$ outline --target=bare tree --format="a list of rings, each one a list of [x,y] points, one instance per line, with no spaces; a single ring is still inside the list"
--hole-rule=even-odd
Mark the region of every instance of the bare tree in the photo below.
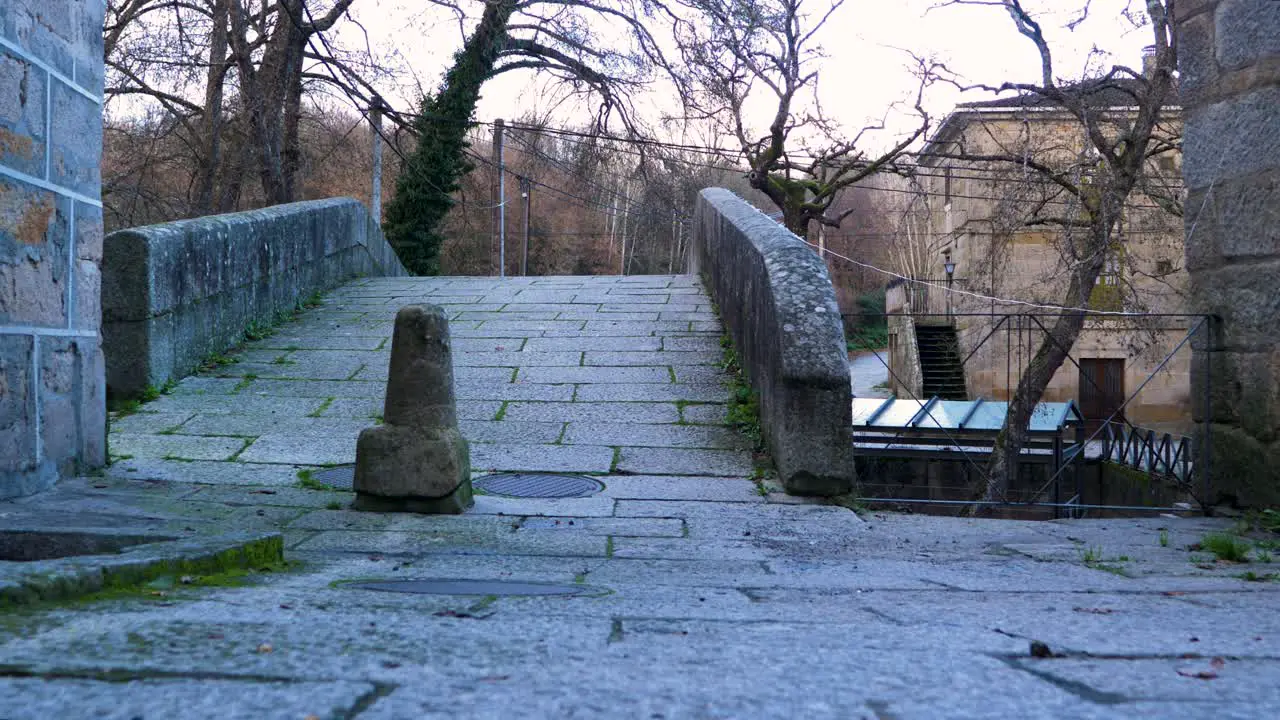
[[[851,139],[841,132],[837,122],[825,115],[816,95],[822,51],[814,38],[843,4],[842,0],[676,0],[687,12],[676,20],[675,29],[690,90],[685,99],[690,118],[711,123],[717,131],[734,138],[750,169],[749,183],[782,211],[784,225],[803,238],[813,222],[837,228],[849,213],[831,211],[839,191],[889,167],[901,152],[926,133],[929,118],[921,106],[921,96],[930,76],[931,64],[917,59],[921,76],[913,107],[921,123],[884,153],[869,155],[858,147],[868,132],[884,129],[884,122],[861,129]],[[751,121],[751,108],[766,103],[773,112],[766,128],[757,128]]]
[[[1019,0],[952,0],[942,4],[997,6],[1006,13],[1019,33],[1036,48],[1040,61],[1039,82],[964,86],[993,92],[1016,92],[1027,108],[1061,111],[1078,126],[1083,148],[1049,148],[1034,152],[1024,146],[1015,151],[969,152],[964,148],[934,148],[928,155],[968,163],[1015,167],[1036,177],[1033,197],[1020,198],[1022,223],[1060,229],[1060,251],[1066,260],[1067,286],[1060,305],[1074,309],[1059,313],[1021,375],[988,467],[987,480],[977,495],[984,501],[1003,500],[1018,464],[1033,410],[1079,336],[1085,322],[1087,309],[1099,278],[1111,257],[1132,193],[1153,187],[1148,171],[1153,159],[1177,149],[1177,143],[1159,133],[1162,113],[1173,98],[1177,50],[1171,23],[1174,0],[1145,0],[1141,13],[1131,7],[1125,16],[1151,33],[1152,43],[1145,70],[1116,65],[1085,81],[1062,82],[1057,74],[1050,42],[1042,24]],[[1091,6],[1086,2],[1072,25],[1085,19]],[[1174,208],[1174,193],[1163,199]]]

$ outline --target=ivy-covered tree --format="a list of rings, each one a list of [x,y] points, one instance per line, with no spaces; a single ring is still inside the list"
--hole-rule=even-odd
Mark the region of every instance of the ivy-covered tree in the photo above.
[[[388,205],[384,230],[388,240],[408,270],[419,275],[438,275],[440,249],[444,239],[440,232],[441,223],[455,203],[453,195],[459,188],[459,180],[474,168],[465,153],[468,146],[466,135],[483,84],[492,74],[496,62],[507,41],[507,24],[518,3],[513,0],[498,0],[487,4],[479,25],[455,57],[455,61],[435,95],[424,97],[413,126],[417,136],[417,146],[409,156],[397,181],[395,195]]]
[[[436,94],[424,98],[413,125],[418,144],[406,161],[387,211],[384,233],[406,267],[415,274],[437,274],[442,242],[441,223],[455,203],[453,198],[461,178],[474,168],[467,157],[467,135],[484,82],[504,72],[531,70],[554,78],[563,92],[588,96],[598,101],[593,110],[596,126],[603,130],[615,116],[630,134],[638,134],[629,104],[628,93],[642,85],[650,69],[667,66],[645,21],[657,6],[649,0],[485,0],[477,27],[468,37]],[[612,45],[592,36],[593,28],[611,33]],[[618,28],[631,43],[617,43]],[[457,4],[438,2],[461,13]]]

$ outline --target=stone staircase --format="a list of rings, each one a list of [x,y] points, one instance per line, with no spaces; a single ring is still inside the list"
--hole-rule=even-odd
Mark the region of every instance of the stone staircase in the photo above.
[[[936,396],[945,400],[968,400],[965,382],[964,370],[960,355],[956,332],[953,326],[922,325],[916,324],[916,333],[923,378],[923,398],[927,399]]]

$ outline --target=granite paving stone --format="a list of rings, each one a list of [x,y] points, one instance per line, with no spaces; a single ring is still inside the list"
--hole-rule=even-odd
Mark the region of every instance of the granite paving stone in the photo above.
[[[662,349],[666,351],[685,351],[714,353],[717,358],[722,357],[723,351],[719,339],[703,337],[665,337],[663,341]]]
[[[195,411],[181,411],[177,412],[139,412],[119,417],[115,417],[110,420],[110,432],[129,434],[146,433],[160,433],[171,430],[181,425],[196,415]]]
[[[696,366],[673,366],[673,371],[676,383],[689,384],[697,384],[726,383],[732,380],[731,376],[718,366],[712,365],[698,365]]]
[[[634,312],[599,312],[593,306],[578,306],[586,309],[582,310],[573,310],[560,312],[557,318],[567,320],[571,319],[578,320],[617,322],[621,321],[632,322],[646,322],[658,320],[658,313]]]
[[[513,345],[532,336],[541,335],[539,331],[523,332],[517,328],[456,326],[451,325],[451,338],[476,340],[481,339],[493,341],[506,341],[497,343]]]
[[[476,352],[483,353],[509,351],[520,351],[525,345],[527,339],[523,337],[513,338],[464,338],[452,337],[452,350],[455,354]]]
[[[355,462],[355,450],[358,433],[314,436],[289,433],[270,433],[259,436],[239,455],[238,461],[249,463],[281,463],[299,465],[351,464]]]
[[[15,720],[40,720],[57,717],[91,717],[106,720],[134,720],[138,718],[216,717],[228,720],[294,720],[305,707],[313,717],[344,715],[354,710],[361,700],[376,689],[372,683],[339,681],[311,682],[282,682],[270,679],[256,680],[251,678],[201,679],[192,678],[170,679],[141,677],[131,681],[64,678],[55,679],[33,678],[6,678],[0,681],[0,709],[12,709],[4,715]]]
[[[462,382],[455,380],[456,396],[459,401],[489,400],[510,401],[521,401],[566,402],[573,401],[575,386],[571,384],[545,384],[523,383],[479,383],[474,381]]]
[[[303,416],[319,410],[325,400],[321,397],[259,396],[237,394],[233,395],[166,395],[143,405],[138,412],[185,412]]]
[[[305,348],[312,350],[376,350],[383,346],[387,337],[375,336],[361,337],[318,333],[310,335],[280,333],[255,342],[255,347],[276,349],[286,351]]]
[[[338,397],[357,398],[380,397],[385,395],[385,380],[288,380],[254,379],[237,394],[236,399],[261,398],[265,400],[283,400],[291,398],[304,398],[308,399]]]
[[[614,337],[531,337],[524,345],[524,350],[529,351],[653,351],[661,350],[663,346],[663,339],[659,337],[618,336]]]
[[[205,376],[184,378],[165,394],[184,395],[234,394],[242,384],[238,378],[229,378]]]
[[[516,534],[549,532],[578,533],[589,535],[623,537],[665,537],[678,538],[684,535],[684,525],[681,519],[641,519],[528,517],[520,523]]]
[[[753,464],[749,453],[724,450],[630,447],[623,447],[617,469],[625,472],[639,474],[693,475],[697,476],[714,475],[748,477],[753,473]]]
[[[582,351],[552,352],[492,351],[453,352],[453,359],[455,368],[467,367],[494,366],[511,368],[518,367],[547,366],[579,366],[582,362]]]
[[[1258,559],[1244,566],[1190,561],[1203,534],[1234,528],[1231,518],[1105,518],[1035,522],[852,511],[826,500],[760,493],[747,441],[724,426],[728,389],[716,374],[723,351],[709,299],[695,276],[491,278],[365,278],[347,284],[269,338],[245,344],[235,379],[204,372],[111,425],[112,453],[134,447],[154,456],[117,460],[100,477],[64,479],[40,497],[0,502],[4,524],[58,518],[188,536],[236,530],[281,532],[290,564],[225,587],[194,584],[17,613],[0,623],[0,717],[462,717],[1059,718],[1263,718],[1280,713],[1280,583],[1246,581],[1246,570],[1267,578],[1280,566]],[[355,435],[382,413],[382,380],[271,380],[258,371],[282,355],[319,377],[354,366],[383,373],[393,310],[419,301],[447,303],[455,317],[453,346],[462,430],[472,441],[473,477],[493,471],[589,473],[605,487],[590,497],[553,499],[476,494],[474,507],[457,517],[351,511],[352,493],[299,486],[298,472],[353,460]],[[350,581],[434,579],[560,583],[575,596],[507,596],[495,584],[466,594],[425,595],[357,589]],[[174,443],[235,443],[236,460],[165,460]],[[1080,557],[1090,547],[1101,548],[1118,572],[1086,565]],[[1055,657],[1032,658],[1031,640],[1047,642]],[[539,382],[509,382],[511,370]]]
[[[607,476],[604,480],[606,487],[601,495],[618,499],[661,500],[691,500],[717,502],[763,503],[766,499],[760,495],[754,482],[748,479],[727,477],[687,477],[630,475],[626,476]]]
[[[567,445],[587,444],[593,445],[670,448],[750,449],[752,442],[741,434],[726,428],[703,426],[653,425],[632,423],[582,422],[569,422],[563,441]]]
[[[564,424],[560,422],[533,422],[510,419],[499,421],[480,421],[472,420],[460,421],[459,428],[468,442],[491,443],[546,444],[550,445],[556,443],[564,432]]]
[[[685,422],[689,423],[709,425],[724,425],[727,419],[727,406],[722,404],[707,403],[705,404],[686,404],[682,410],[682,416]]]
[[[599,383],[580,385],[574,398],[578,402],[661,402],[665,401],[712,402],[725,401],[728,391],[722,386],[710,385],[658,383],[641,384],[629,383]]]
[[[556,421],[582,423],[607,422],[612,423],[677,423],[680,419],[679,407],[674,403],[668,402],[655,403],[635,402],[576,402],[572,403],[554,402],[512,402],[507,404],[504,416],[508,420],[531,421]]]
[[[579,383],[671,383],[671,371],[665,367],[522,367],[516,377],[516,382],[548,384]]]
[[[205,415],[196,415],[174,431],[175,435],[231,435],[245,437],[255,437],[270,433],[284,433],[308,436],[329,436],[358,435],[360,430],[374,424],[373,418],[307,417],[296,417],[284,418],[256,415],[209,414]]]
[[[574,472],[583,473],[608,473],[614,462],[613,448],[583,445],[569,446],[506,443],[498,444],[478,443],[471,448],[471,463],[474,471]]]
[[[687,351],[657,352],[599,352],[587,351],[583,356],[583,366],[631,366],[635,365],[648,366],[697,366],[714,365],[720,362],[720,355],[711,353]]]
[[[327,399],[322,410],[316,415],[320,417],[365,418],[374,418],[382,415],[385,401],[384,397],[338,398]],[[482,410],[492,405],[494,413],[502,403],[477,403],[485,406]],[[470,419],[488,419],[492,417],[492,412],[486,417]],[[460,403],[459,409],[460,417],[462,412]]]
[[[111,445],[112,456],[121,457],[156,458],[186,460],[229,460],[245,447],[245,440],[237,437],[201,437],[177,435],[137,434],[120,432],[112,434]]]
[[[240,485],[277,487],[297,484],[299,466],[237,462],[207,461],[177,461],[160,459],[134,458],[113,462],[106,470],[107,477],[140,480],[157,480],[204,485]],[[260,502],[263,498],[248,498],[246,500]],[[309,462],[315,461],[308,457]]]

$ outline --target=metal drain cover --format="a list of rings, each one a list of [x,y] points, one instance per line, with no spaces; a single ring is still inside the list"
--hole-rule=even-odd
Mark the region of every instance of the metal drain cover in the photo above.
[[[435,595],[506,596],[540,596],[597,594],[600,590],[583,585],[512,581],[485,580],[419,579],[412,580],[368,581],[347,584],[347,587],[372,591]]]
[[[344,465],[313,472],[312,478],[317,481],[338,489],[349,490],[353,490],[354,476],[354,465]]]
[[[503,473],[485,476],[474,481],[473,486],[489,494],[525,498],[574,498],[591,496],[604,489],[604,484],[585,476],[542,473]]]

